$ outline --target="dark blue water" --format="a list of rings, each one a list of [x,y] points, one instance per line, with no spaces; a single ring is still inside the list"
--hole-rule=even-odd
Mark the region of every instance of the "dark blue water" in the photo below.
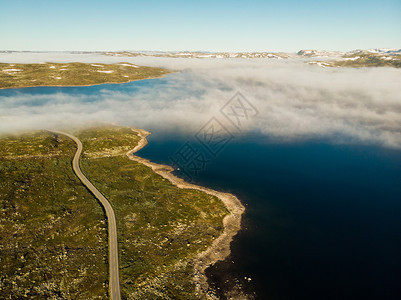
[[[241,137],[233,142],[196,178],[196,182],[219,190],[231,192],[238,196],[247,208],[243,223],[243,229],[232,244],[232,255],[225,261],[209,269],[207,273],[211,283],[218,291],[229,290],[239,281],[244,290],[260,299],[401,299],[401,152],[370,146],[346,145],[334,145],[324,142],[313,142],[293,144],[268,143],[263,136]],[[149,137],[150,143],[139,155],[161,163],[169,163],[168,155],[173,155],[184,141],[178,137],[159,136],[155,133]],[[243,278],[250,277],[251,282]]]
[[[247,208],[243,221],[243,228],[232,244],[232,255],[225,261],[217,264],[207,271],[212,286],[222,295],[239,283],[246,292],[260,299],[401,299],[401,151],[392,150],[373,146],[349,145],[334,145],[329,142],[315,142],[284,144],[272,143],[262,136],[237,137],[194,179],[197,183],[237,195]],[[0,95],[4,101],[15,96],[25,96],[8,102],[7,106],[40,106],[44,108],[55,101],[50,95],[63,94],[77,96],[63,101],[95,102],[108,98],[109,93],[117,91],[123,94],[146,96],[148,90],[157,91],[161,97],[173,90],[179,90],[183,97],[201,95],[204,91],[191,84],[194,78],[175,80],[176,73],[163,78],[129,83],[86,87],[44,87],[7,90],[0,90]],[[169,156],[173,155],[185,141],[177,136],[168,136],[155,132],[149,137],[150,143],[139,155],[161,163],[170,163]],[[129,101],[130,97],[124,97],[119,101]]]

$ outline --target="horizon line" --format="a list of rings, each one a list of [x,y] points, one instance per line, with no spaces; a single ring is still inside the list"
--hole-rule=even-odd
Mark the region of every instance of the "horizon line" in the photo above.
[[[295,51],[271,51],[267,50],[263,51],[222,51],[200,50],[131,50],[124,49],[120,50],[21,50],[1,49],[0,52],[26,52],[39,53],[62,52],[85,52],[83,53],[108,52],[116,53],[123,52],[156,53],[186,53],[184,52],[193,53],[267,53],[265,52],[274,53],[297,53],[301,51],[318,51],[341,52],[368,51],[369,50],[401,50],[400,48],[376,47],[364,49],[365,48],[358,48],[351,50],[341,51],[343,50],[316,49],[318,48],[305,48]]]

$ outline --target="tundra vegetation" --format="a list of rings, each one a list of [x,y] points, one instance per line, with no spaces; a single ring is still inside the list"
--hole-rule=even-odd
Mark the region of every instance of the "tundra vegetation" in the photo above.
[[[341,58],[337,60],[311,62],[314,64],[318,63],[326,67],[347,67],[351,68],[374,67],[388,67],[401,68],[401,55],[379,55],[372,53],[359,52],[350,55],[346,55]]]
[[[1,136],[0,141],[0,215],[0,299],[30,298],[79,299],[108,299],[108,269],[107,230],[104,213],[94,197],[81,184],[72,171],[71,161],[77,146],[63,135],[41,131],[22,134]],[[117,126],[99,126],[71,131],[83,142],[84,150],[81,159],[81,169],[92,183],[104,194],[114,208],[117,220],[120,263],[120,280],[123,299],[199,299],[203,297],[195,293],[193,262],[197,255],[206,249],[223,230],[223,219],[229,212],[218,198],[196,190],[180,189],[147,167],[128,158],[126,152],[137,145],[139,138],[136,133],[129,128]]]
[[[48,132],[33,132],[24,134],[1,136],[0,141],[0,299],[105,299],[107,295],[108,265],[106,224],[102,210],[97,201],[80,182],[73,172],[70,162],[76,150],[75,142],[63,136],[56,137]]]
[[[165,69],[151,67],[139,66],[130,63],[108,64],[69,63],[54,63],[32,64],[12,64],[0,63],[0,88],[12,88],[42,86],[78,86],[93,85],[107,83],[124,83],[137,80],[159,77],[172,72]]]

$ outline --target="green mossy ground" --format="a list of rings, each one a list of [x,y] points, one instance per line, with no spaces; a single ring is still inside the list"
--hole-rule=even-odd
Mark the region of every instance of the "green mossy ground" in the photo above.
[[[20,135],[0,136],[0,299],[17,299],[26,297],[36,299],[108,299],[108,269],[107,234],[104,214],[98,202],[81,184],[72,171],[71,161],[76,149],[75,144],[66,137],[45,132],[36,132]],[[120,274],[122,295],[124,299],[196,299],[193,280],[193,258],[200,252],[206,249],[223,230],[222,220],[228,212],[219,199],[196,190],[179,189],[144,165],[128,159],[126,152],[137,144],[139,137],[128,127],[104,126],[79,131],[74,133],[83,142],[84,152],[81,161],[81,170],[110,201],[116,213],[120,256]]]
[[[97,201],[81,184],[73,172],[71,166],[71,161],[76,149],[75,143],[62,136],[55,138],[52,134],[45,132],[37,132],[28,134],[12,136],[1,136],[0,141],[0,299],[107,299],[108,286],[107,235],[103,212]]]
[[[390,67],[401,68],[401,55],[392,56],[391,55],[392,59],[384,59],[383,56],[379,56],[374,54],[356,53],[345,58],[357,58],[353,60],[341,60],[333,62],[329,65],[337,67],[352,67],[356,68],[361,67]]]
[[[81,86],[108,83],[123,83],[143,79],[159,77],[172,72],[165,69],[149,67],[137,66],[128,63],[114,64],[98,64],[76,63],[67,63],[63,64],[59,63],[27,64],[8,64],[0,63],[0,88],[11,88],[41,86]]]
[[[122,127],[105,128],[80,131],[76,135],[84,144],[84,154],[80,166],[86,175],[111,203],[115,211],[117,219],[120,256],[120,275],[123,298],[134,299],[197,299],[194,290],[192,261],[196,254],[206,249],[223,230],[222,220],[228,212],[221,201],[215,197],[196,190],[179,189],[144,165],[128,159],[125,153],[130,149],[134,148],[139,138],[131,129]],[[104,155],[99,152],[100,148]]]

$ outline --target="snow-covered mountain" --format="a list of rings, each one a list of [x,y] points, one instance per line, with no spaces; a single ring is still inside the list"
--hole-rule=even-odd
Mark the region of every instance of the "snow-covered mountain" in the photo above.
[[[252,52],[241,52],[237,53],[233,52],[192,52],[188,51],[178,52],[132,52],[128,51],[122,52],[108,52],[103,54],[113,56],[148,56],[174,58],[205,59],[205,58],[214,59],[300,59],[304,59],[306,63],[323,67],[373,67],[384,66],[401,68],[401,49],[397,49],[377,48],[379,49],[357,50],[346,52],[318,50],[301,50],[296,53],[292,53]]]
[[[344,56],[348,56],[356,54],[376,55],[378,56],[387,55],[400,55],[401,53],[401,49],[380,48],[379,48],[375,49],[359,50],[355,50],[351,51],[345,53]]]
[[[355,50],[347,52],[320,50],[310,49],[301,50],[296,53],[289,53],[281,52],[277,53],[273,52],[205,52],[197,51],[193,52],[189,51],[165,52],[147,52],[141,51],[107,52],[103,54],[113,56],[154,56],[159,57],[182,58],[242,58],[246,59],[259,58],[277,59],[298,58],[323,58],[338,59],[351,57],[364,54],[369,55],[385,56],[392,55],[392,56],[401,54],[401,49],[397,49],[377,48],[379,49]]]
[[[344,55],[344,52],[336,51],[315,50],[301,50],[297,52],[298,57],[299,56],[308,57],[340,57]]]
[[[371,49],[363,51],[364,52],[372,53],[377,54],[383,54],[388,55],[401,54],[401,49],[395,49],[383,48],[380,48],[376,49]]]
[[[298,56],[309,57],[348,57],[357,54],[363,54],[386,55],[397,55],[401,54],[401,49],[379,48],[375,49],[361,50],[359,49],[346,52],[337,51],[313,50],[300,50],[297,54]]]
[[[293,54],[285,53],[256,52],[191,52],[187,51],[179,52],[151,52],[153,53],[145,52],[135,52],[125,51],[123,52],[106,52],[105,55],[114,56],[152,56],[159,57],[182,58],[261,58],[280,59],[284,59],[293,56]]]

